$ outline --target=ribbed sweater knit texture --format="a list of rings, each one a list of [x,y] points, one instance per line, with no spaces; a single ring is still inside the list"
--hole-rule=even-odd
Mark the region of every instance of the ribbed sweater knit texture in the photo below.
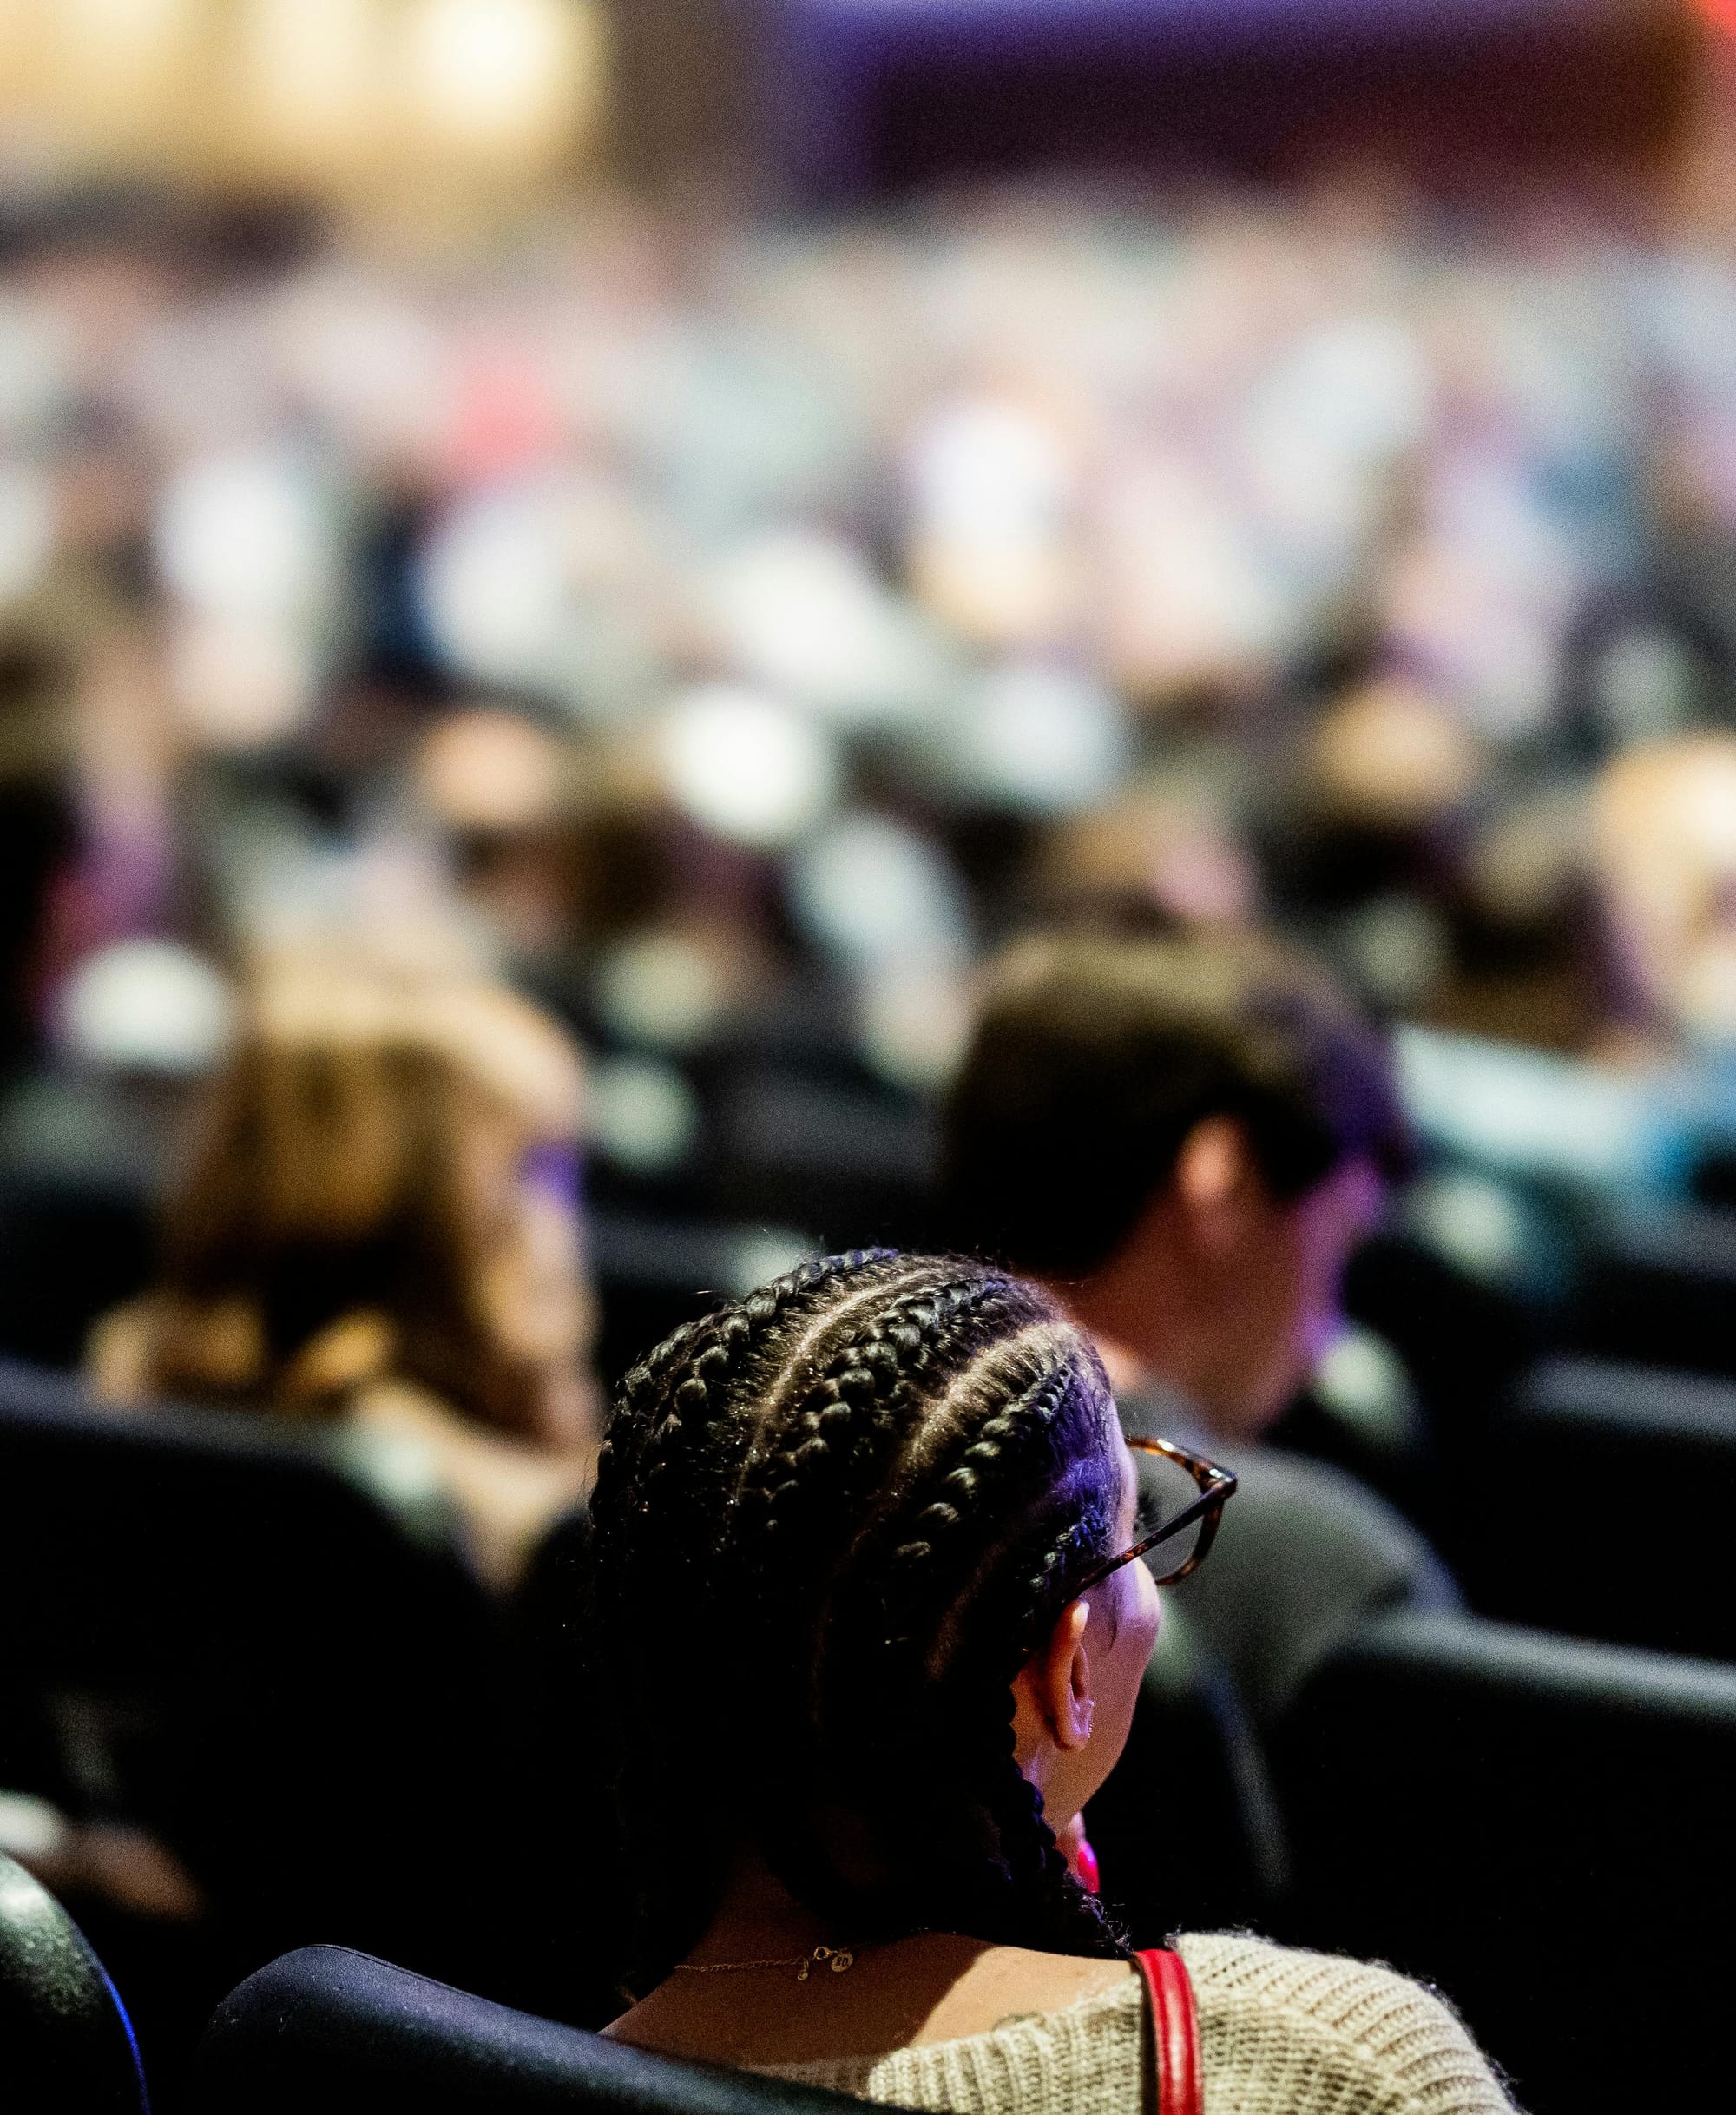
[[[1512,2103],[1453,2011],[1437,1995],[1391,1971],[1350,1960],[1290,1949],[1246,1936],[1187,1934],[1175,1941],[1193,1979],[1199,2008],[1206,2115],[1510,2115]],[[973,2115],[1142,2115],[1146,2033],[1143,1988],[1131,1973],[1125,1987],[1058,2011],[1015,2017],[986,2033],[858,2059],[759,2068],[893,2106]]]

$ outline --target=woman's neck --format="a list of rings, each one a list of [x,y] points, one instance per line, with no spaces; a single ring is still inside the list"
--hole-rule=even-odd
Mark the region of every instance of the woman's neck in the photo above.
[[[812,1952],[817,1947],[848,1945],[858,1934],[839,1930],[798,1901],[757,1853],[743,1852],[737,1860],[712,1920],[689,1958],[695,1962],[791,1957]]]
[[[858,1933],[836,1927],[799,1904],[760,1858],[744,1854],[733,1870],[715,1914],[683,1967],[729,1973],[674,1973],[607,2030],[612,2037],[664,2053],[725,2064],[772,2066],[876,2057],[892,2049],[984,2033],[1014,2014],[1057,2009],[1119,1987],[1128,1973],[1121,1962],[999,1947],[956,1932],[884,1935],[858,1951]],[[845,1972],[798,1977],[797,1966],[821,1947],[847,1949],[853,1956]]]

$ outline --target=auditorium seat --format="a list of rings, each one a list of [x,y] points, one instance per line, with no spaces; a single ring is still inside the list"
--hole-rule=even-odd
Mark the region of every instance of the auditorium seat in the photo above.
[[[589,1510],[581,1503],[555,1525],[536,1550],[514,1600],[512,1614],[529,1712],[529,1737],[525,1795],[539,1815],[536,1855],[527,1877],[524,1902],[526,1942],[516,2002],[582,2024],[596,2024],[617,2010],[616,1981],[629,1935],[615,1829],[598,1819],[610,1811],[607,1760],[597,1737],[594,1702],[599,1692],[589,1623],[592,1532]]]
[[[76,1365],[89,1330],[102,1314],[136,1294],[149,1279],[152,1248],[149,1200],[139,1183],[122,1174],[9,1166],[0,1170],[0,1354],[59,1367]]]
[[[1299,1699],[1273,1747],[1274,1769],[1295,1870],[1281,1934],[1296,1942],[1376,1958],[1442,1987],[1512,2080],[1516,2103],[1535,2115],[1624,2115],[1639,2101],[1659,2107],[1714,2105],[1727,2089],[1728,1950],[1718,1936],[1736,1883],[1736,1669],[1618,1647],[1588,1644],[1469,1617],[1404,1616],[1384,1618],[1335,1656]],[[1601,1553],[1593,1536],[1583,1562],[1617,1561],[1636,1546],[1626,1538]]]
[[[682,1322],[696,1319],[719,1301],[745,1293],[790,1267],[806,1250],[801,1236],[750,1225],[697,1223],[613,1210],[593,1213],[590,1222],[590,1247],[601,1308],[601,1328],[595,1360],[603,1380],[612,1388],[635,1363]]]
[[[1736,1378],[1736,1212],[1700,1205],[1671,1205],[1627,1209],[1600,1228],[1589,1241],[1563,1340],[1568,1347],[1591,1355]]]
[[[1736,1514],[1736,1383],[1579,1357],[1545,1360],[1517,1390],[1492,1428],[1479,1495],[1481,1563],[1467,1581],[1474,1604],[1489,1614],[1596,1638],[1736,1661],[1736,1598],[1731,1592],[1726,1541]]]
[[[1266,1921],[1280,1895],[1286,1873],[1286,1852],[1263,1749],[1234,1686],[1171,1594],[1165,1594],[1164,1618],[1121,1761],[1088,1808],[1087,1831],[1100,1865],[1103,1896],[1141,1946],[1162,1945],[1175,1929],[1210,1929]]]
[[[73,1386],[15,1366],[0,1366],[0,1604],[14,1613],[0,1631],[0,1781],[47,1798],[76,1819],[125,1823],[167,1847],[205,1901],[197,1947],[179,1927],[102,1922],[92,1933],[128,1993],[128,1930],[146,1976],[181,1958],[202,1989],[138,1992],[141,2035],[165,2021],[185,2021],[190,2039],[218,1995],[249,1967],[306,1940],[355,1940],[466,1980],[483,1974],[518,1922],[509,1891],[525,1816],[516,1756],[517,1715],[501,1619],[464,1564],[417,1456],[356,1446],[340,1434],[298,1436],[244,1416],[174,1411],[120,1415],[93,1411]]]
[[[839,2095],[727,2070],[671,2061],[477,1998],[346,1949],[317,1946],[292,1954],[251,1976],[218,2007],[198,2052],[191,2105],[194,2115],[372,2115],[385,2109],[415,2110],[415,2115],[447,2115],[448,2111],[608,2110],[609,2115],[837,2115],[858,2105]]]
[[[937,1147],[933,1112],[903,1095],[810,1077],[782,1067],[741,1065],[719,1092],[716,1113],[719,1158],[716,1177],[718,1207],[746,1219],[799,1225],[816,1234],[822,1247],[842,1248],[879,1243],[915,1249],[932,1243],[932,1184]]]
[[[51,1894],[23,1868],[0,1855],[0,2099],[10,2115],[148,2115],[144,2080],[128,2014],[107,1974],[77,1926]]]

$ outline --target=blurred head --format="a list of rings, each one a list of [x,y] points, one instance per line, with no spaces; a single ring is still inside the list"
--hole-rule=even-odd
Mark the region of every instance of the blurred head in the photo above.
[[[361,1382],[388,1374],[418,1382],[470,1415],[503,1430],[551,1442],[582,1438],[590,1315],[581,1259],[575,1183],[582,1080],[575,1051],[554,1024],[503,987],[309,960],[268,969],[253,989],[239,1044],[210,1091],[185,1166],[168,1200],[163,1232],[165,1272],[153,1378],[161,1392],[244,1399],[312,1415],[336,1413]]]
[[[1261,938],[1082,930],[1042,936],[1017,945],[992,966],[969,1049],[944,1111],[943,1187],[953,1238],[1045,1281],[1094,1332],[1190,1394],[1208,1422],[1223,1433],[1252,1433],[1273,1417],[1336,1330],[1342,1268],[1408,1156],[1405,1131],[1383,1043],[1321,970]]]
[[[926,1927],[1080,1954],[1120,1951],[1096,1905],[1069,1875],[1049,1822],[1071,1820],[1119,1756],[1157,1624],[1155,1590],[1142,1564],[1121,1566],[1081,1600],[1077,1584],[1132,1539],[1134,1483],[1102,1367],[1088,1343],[1037,1287],[970,1262],[874,1252],[822,1259],[676,1333],[628,1377],[603,1453],[595,1503],[602,1637],[607,1639],[629,1863],[641,1885],[642,1971],[667,1970],[702,1934],[734,1859],[758,1853],[802,1901],[857,1939]]]

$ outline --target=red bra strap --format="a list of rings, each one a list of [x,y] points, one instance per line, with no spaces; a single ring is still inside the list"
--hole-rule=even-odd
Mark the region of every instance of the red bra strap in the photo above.
[[[1189,1974],[1180,1955],[1167,1948],[1137,1952],[1133,1957],[1144,1978],[1147,1993],[1150,2046],[1158,2092],[1156,2106],[1150,2115],[1203,2115],[1203,2085],[1196,2004]]]

